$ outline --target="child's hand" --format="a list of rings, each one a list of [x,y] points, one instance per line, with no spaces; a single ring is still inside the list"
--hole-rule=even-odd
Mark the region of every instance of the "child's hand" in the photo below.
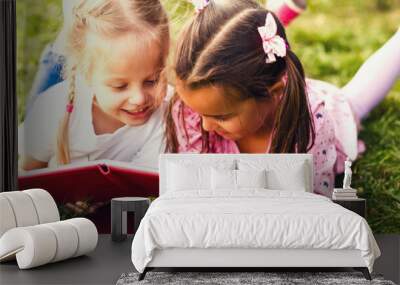
[[[84,216],[95,213],[97,209],[104,205],[106,203],[100,202],[94,202],[90,203],[87,201],[78,201],[73,204],[74,203],[67,203],[66,202],[65,207],[72,212],[72,214],[79,216]]]

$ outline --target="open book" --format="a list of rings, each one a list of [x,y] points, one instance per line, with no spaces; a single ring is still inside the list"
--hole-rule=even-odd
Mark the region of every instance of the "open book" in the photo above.
[[[22,190],[33,188],[42,188],[48,191],[58,203],[78,201],[88,199],[96,201],[108,202],[111,198],[126,196],[137,196],[141,197],[158,196],[159,177],[157,169],[153,169],[136,166],[130,163],[110,160],[98,160],[79,163],[75,163],[55,168],[47,168],[29,171],[20,174],[18,178],[19,185],[19,189]]]

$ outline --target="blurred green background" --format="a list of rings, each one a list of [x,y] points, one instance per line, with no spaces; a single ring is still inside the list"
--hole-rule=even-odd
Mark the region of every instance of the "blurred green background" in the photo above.
[[[350,80],[362,63],[394,33],[400,25],[400,0],[309,0],[306,12],[289,26],[287,31],[292,47],[303,63],[308,77],[324,80],[337,85],[342,86]],[[353,186],[359,190],[359,196],[367,198],[368,214],[367,220],[375,233],[400,233],[400,80],[384,101],[362,122],[363,128],[359,136],[366,144],[367,150],[353,165]],[[25,107],[25,99],[31,87],[41,53],[46,44],[54,40],[62,23],[61,0],[17,0],[17,85],[19,122],[23,120]],[[172,38],[174,39],[185,20],[193,13],[193,7],[185,1],[162,0],[170,16]],[[338,181],[341,185],[340,176]]]

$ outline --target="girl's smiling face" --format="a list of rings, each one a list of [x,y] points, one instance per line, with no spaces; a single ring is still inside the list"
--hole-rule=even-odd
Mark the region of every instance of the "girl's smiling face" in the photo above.
[[[187,88],[181,80],[177,80],[176,89],[182,101],[189,107],[201,116],[203,129],[209,132],[214,132],[227,139],[237,141],[244,138],[262,133],[263,131],[272,129],[274,121],[277,100],[256,100],[253,98],[242,100],[238,92],[230,88],[224,88],[216,86],[212,86],[202,87],[194,90]]]
[[[126,35],[115,39],[89,38],[92,42],[96,44],[92,59],[93,63],[89,83],[95,95],[94,106],[102,111],[96,113],[101,115],[101,124],[106,124],[118,127],[125,125],[138,126],[146,123],[158,106],[159,102],[160,91],[158,83],[161,69],[161,50],[158,44],[154,41],[144,41],[140,42],[138,37],[130,35]],[[96,53],[100,56],[95,57]]]

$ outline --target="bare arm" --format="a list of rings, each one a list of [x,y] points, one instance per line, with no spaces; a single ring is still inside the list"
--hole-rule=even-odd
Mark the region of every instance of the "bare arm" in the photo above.
[[[23,171],[33,170],[36,169],[45,168],[48,166],[48,162],[39,161],[28,155],[24,155],[26,156],[20,157],[19,164],[19,169],[21,169]]]

